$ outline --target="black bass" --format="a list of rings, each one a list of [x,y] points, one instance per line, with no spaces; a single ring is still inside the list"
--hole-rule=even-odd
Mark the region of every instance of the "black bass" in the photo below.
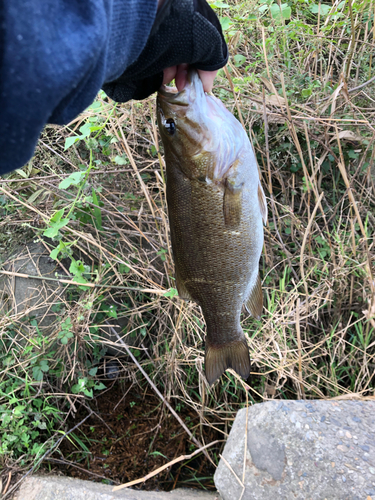
[[[263,304],[262,290],[259,275],[259,261],[264,241],[263,226],[267,219],[266,199],[261,185],[256,160],[249,140],[239,121],[228,111],[220,100],[204,92],[200,78],[195,70],[190,70],[185,88],[177,93],[165,86],[159,90],[157,100],[158,123],[164,147],[167,173],[167,198],[173,255],[175,263],[176,283],[179,295],[182,299],[195,301],[200,305],[206,322],[207,332],[205,351],[205,374],[210,385],[217,380],[227,368],[231,368],[246,380],[250,373],[250,361],[248,344],[240,324],[241,310],[243,303],[251,315],[257,318],[261,315]]]

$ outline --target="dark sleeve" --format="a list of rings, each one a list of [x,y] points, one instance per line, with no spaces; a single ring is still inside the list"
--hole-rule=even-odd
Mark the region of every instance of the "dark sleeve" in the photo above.
[[[31,157],[41,131],[46,123],[66,124],[92,103],[104,82],[112,81],[119,77],[123,71],[135,61],[146,45],[156,14],[158,0],[0,0],[0,175],[23,166]]]

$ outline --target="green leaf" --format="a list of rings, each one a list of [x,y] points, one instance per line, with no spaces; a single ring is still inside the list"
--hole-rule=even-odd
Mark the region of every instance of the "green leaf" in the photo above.
[[[221,17],[220,20],[221,26],[223,31],[226,31],[232,26],[233,22],[227,17]]]
[[[32,371],[33,375],[33,378],[37,381],[41,381],[43,378],[43,373],[40,369],[39,366],[35,366],[37,367],[33,367]]]
[[[279,21],[283,20],[281,19],[287,20],[291,18],[291,8],[287,3],[283,3],[280,7],[278,4],[272,4],[270,8],[271,14],[274,20]]]
[[[63,219],[57,223],[53,224],[52,227],[49,228],[44,231],[43,235],[50,238],[54,238],[58,233],[61,228],[68,224],[70,219],[64,218],[66,219]]]
[[[94,188],[92,188],[92,192],[93,202],[95,205],[99,206],[99,202],[96,192]]]
[[[31,204],[32,203],[35,201],[44,190],[43,188],[42,188],[33,193],[27,200],[27,202]]]
[[[312,93],[312,89],[310,88],[306,89],[303,89],[302,91],[302,95],[305,99],[306,98],[310,97]]]
[[[70,317],[67,317],[61,325],[61,328],[64,330],[71,330],[69,329],[73,326],[72,325]]]
[[[168,458],[160,452],[158,451],[154,451],[150,453],[150,455],[157,456],[161,456],[165,458],[166,459]]]
[[[16,406],[13,411],[14,416],[18,417],[22,416],[22,414],[24,410],[26,407],[27,406],[18,405],[20,406]]]
[[[65,209],[61,209],[58,211],[51,217],[50,222],[59,222],[61,219],[64,213]]]
[[[298,171],[299,169],[300,171],[301,166],[300,164],[294,165],[296,164],[292,165],[290,168],[290,171],[294,173]]]
[[[102,230],[102,218],[101,211],[99,207],[99,201],[95,190],[92,187],[92,192],[93,202],[96,206],[93,211],[94,211],[94,215],[95,217],[94,222],[97,229]]]
[[[320,4],[320,14],[322,17],[327,16],[330,11],[332,6],[325,4]],[[314,14],[318,14],[319,10],[319,3],[313,3],[309,8],[310,11]]]
[[[73,332],[65,330],[61,330],[63,331],[59,332],[58,337],[63,345],[65,345],[67,344],[69,339],[74,337],[74,336]]]
[[[167,250],[166,250],[163,248],[161,248],[157,253],[158,257],[159,255],[161,259],[163,262],[166,260],[166,256]]]
[[[72,184],[75,185],[79,184],[85,176],[85,172],[74,172],[66,178],[59,183],[59,189],[65,189],[69,188]]]
[[[78,276],[82,274],[85,271],[84,266],[82,262],[78,260],[79,261],[72,259],[71,266],[70,264],[69,271],[76,276],[78,275]]]
[[[75,143],[79,141],[80,141],[81,138],[78,136],[73,136],[65,139],[65,143],[64,150],[66,150],[70,147]]]
[[[89,106],[88,110],[89,109],[95,112],[101,111],[100,110],[102,105],[101,106],[101,102],[97,101],[95,101]]]
[[[93,367],[95,368],[91,368],[89,371],[89,375],[94,376],[96,375],[98,368],[99,367]]]
[[[258,9],[258,11],[262,14],[269,10],[269,6],[268,4],[265,4],[261,5]]]
[[[79,128],[80,131],[82,135],[82,138],[86,138],[90,136],[91,132],[92,124],[91,124],[88,122],[87,122]]]
[[[21,169],[16,169],[16,171],[21,177],[26,178],[29,176]]]
[[[69,219],[67,218],[61,219],[64,213],[64,209],[60,209],[62,210],[57,211],[51,218],[49,222],[50,227],[45,230],[43,234],[44,235],[51,238],[55,237],[58,233],[59,229],[60,229],[69,223]]]
[[[51,259],[56,260],[57,260],[57,257],[60,251],[60,243],[55,249],[51,251],[50,256]]]
[[[228,8],[231,6],[226,3],[219,0],[216,1],[210,4],[210,6],[215,9],[215,8],[219,9],[224,8]]]
[[[95,390],[101,390],[106,389],[106,387],[103,383],[98,383],[100,384],[96,384],[94,387]]]
[[[163,294],[163,296],[172,298],[178,295],[178,293],[177,289],[173,288],[170,288],[168,291]]]
[[[238,67],[242,65],[246,61],[246,57],[240,54],[238,54],[233,57],[235,64],[236,67]]]
[[[114,158],[114,162],[118,165],[124,165],[128,163],[129,162],[127,157],[124,155],[120,156],[118,155]]]
[[[86,386],[87,378],[81,378],[77,381],[79,382],[72,387],[72,392],[74,393],[83,392]]]
[[[48,362],[45,360],[41,360],[40,363],[40,369],[44,372],[48,372],[49,368]]]
[[[130,269],[127,265],[123,264],[119,264],[119,272],[122,273],[129,273]]]
[[[114,306],[110,306],[107,311],[108,316],[117,319],[117,312],[115,307]]]

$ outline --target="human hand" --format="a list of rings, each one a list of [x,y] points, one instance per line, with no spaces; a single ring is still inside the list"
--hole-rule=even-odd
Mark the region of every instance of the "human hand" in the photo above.
[[[163,72],[163,84],[169,84],[174,78],[176,84],[177,90],[180,91],[185,87],[187,79],[188,68],[188,64],[181,64],[179,65],[166,68]],[[213,83],[218,71],[208,71],[198,70],[198,73],[202,82],[204,91],[207,92],[211,92],[213,87]]]
[[[178,90],[182,90],[186,82],[188,65],[197,69],[206,92],[211,92],[217,70],[224,66],[228,59],[228,51],[219,20],[214,12],[205,0],[164,0],[158,11],[154,24],[147,43],[143,51],[136,61],[116,80],[105,84],[102,89],[115,101],[125,102],[131,99],[144,99],[159,89],[162,83],[169,83],[174,77]]]

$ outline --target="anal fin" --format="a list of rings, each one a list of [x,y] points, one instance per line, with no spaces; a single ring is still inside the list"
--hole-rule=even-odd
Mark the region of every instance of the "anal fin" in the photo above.
[[[261,282],[259,274],[258,275],[255,284],[252,289],[249,295],[245,301],[245,306],[247,310],[251,315],[259,320],[262,313],[263,305],[263,296]]]
[[[217,346],[206,340],[205,357],[205,373],[208,383],[211,385],[224,373],[226,369],[231,368],[243,378],[246,379],[250,376],[250,362],[249,349],[245,338],[237,341],[233,341],[226,344]]]

